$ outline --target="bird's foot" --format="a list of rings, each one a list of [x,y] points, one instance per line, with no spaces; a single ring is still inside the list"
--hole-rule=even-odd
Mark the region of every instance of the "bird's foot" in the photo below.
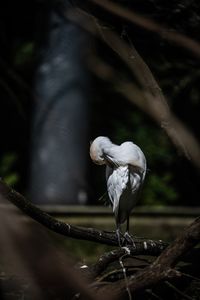
[[[117,237],[119,246],[121,248],[123,245],[125,240],[124,236],[120,230],[118,229],[117,228],[116,233]]]
[[[127,243],[132,245],[135,249],[136,247],[136,246],[133,238],[129,233],[127,230],[124,235],[124,238]]]

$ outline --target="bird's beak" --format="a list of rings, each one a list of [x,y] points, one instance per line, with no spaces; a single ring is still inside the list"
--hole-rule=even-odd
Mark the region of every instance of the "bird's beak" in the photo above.
[[[103,154],[104,159],[110,167],[119,167],[119,165],[112,157],[105,154]]]

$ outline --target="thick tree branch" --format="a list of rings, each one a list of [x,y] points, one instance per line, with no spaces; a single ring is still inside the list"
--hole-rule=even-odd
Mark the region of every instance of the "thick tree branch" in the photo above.
[[[106,269],[109,265],[110,264],[118,260],[123,256],[125,257],[127,254],[127,257],[130,257],[135,255],[135,247],[131,246],[127,246],[129,247],[124,247],[107,252],[100,256],[100,257],[97,262],[89,267],[85,268],[82,269],[84,276],[85,277],[89,279],[93,279],[101,274],[102,272],[106,270]],[[145,255],[145,251],[141,251],[140,255]]]
[[[33,219],[46,227],[51,230],[59,234],[72,238],[90,241],[96,242],[109,245],[118,246],[118,240],[115,233],[106,231],[99,230],[94,228],[87,228],[75,226],[55,219],[34,205],[19,193],[12,189],[0,179],[0,196],[2,196],[10,202],[11,202],[27,215]],[[136,247],[131,251],[135,254],[159,255],[167,245],[167,244],[161,241],[157,241],[147,240],[143,238],[136,238],[134,240]]]
[[[133,10],[127,9],[113,1],[101,0],[90,0],[95,3],[99,6],[119,17],[123,18],[123,19],[132,23],[148,31],[158,34],[161,38],[166,40],[178,46],[182,47],[186,49],[191,53],[198,58],[200,58],[200,44],[196,41],[189,37],[175,31],[170,28],[164,27],[152,20],[139,14],[134,12]]]
[[[181,272],[173,269],[177,262],[181,259],[183,255],[199,243],[200,239],[200,217],[198,217],[191,225],[187,227],[185,231],[177,237],[175,241],[171,243],[152,264],[144,269],[135,276],[129,282],[129,288],[133,293],[142,289],[144,289],[157,284],[158,282],[172,278],[181,276]],[[126,292],[126,287],[123,279],[122,281],[116,283],[109,287],[109,292],[112,288],[114,295],[122,297]],[[106,292],[102,290],[101,293]]]

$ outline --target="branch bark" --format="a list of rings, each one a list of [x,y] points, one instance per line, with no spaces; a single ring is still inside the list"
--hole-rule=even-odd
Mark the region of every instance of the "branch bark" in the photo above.
[[[19,208],[20,210],[33,219],[46,227],[52,231],[65,236],[77,239],[86,240],[108,245],[118,246],[118,240],[116,234],[112,232],[104,231],[97,229],[93,228],[89,228],[74,226],[70,224],[60,221],[54,218],[34,205],[23,196],[10,187],[1,180],[0,181],[0,196],[1,196]],[[140,254],[153,255],[158,256],[168,244],[161,241],[154,241],[142,238],[136,238],[134,240],[136,247],[131,250],[136,255]]]
[[[131,11],[116,3],[111,1],[103,0],[91,0],[91,2],[93,2],[104,9],[117,16],[138,26],[145,29],[145,30],[158,34],[161,38],[166,40],[178,46],[182,47],[186,49],[196,57],[199,59],[200,57],[200,43],[196,41],[189,37],[175,31],[170,28],[164,27],[162,24],[162,26],[154,21],[134,12],[133,10]]]
[[[89,268],[88,266],[82,269],[82,272],[87,279],[93,279],[93,280],[103,272],[105,271],[110,264],[116,261],[119,261],[120,258],[124,256],[124,257],[127,256],[127,258],[128,258],[135,255],[135,247],[131,246],[127,246],[129,247],[124,247],[107,252],[100,256],[100,257],[97,262],[92,265]],[[141,255],[145,255],[141,250]]]
[[[198,217],[192,224],[187,227],[185,231],[176,238],[175,241],[171,243],[152,264],[144,269],[140,272],[133,278],[129,282],[129,287],[131,292],[134,293],[138,291],[155,285],[159,282],[171,278],[180,277],[181,273],[173,268],[176,264],[183,256],[187,252],[199,243],[200,239],[200,217]],[[123,297],[126,292],[126,286],[123,280],[119,281],[109,286],[109,292],[112,289],[113,294],[117,297]],[[105,293],[105,291],[108,287],[103,288],[100,293]]]

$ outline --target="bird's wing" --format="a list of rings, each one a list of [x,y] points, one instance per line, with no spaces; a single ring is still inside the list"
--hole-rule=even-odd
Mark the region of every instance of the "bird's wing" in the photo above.
[[[133,194],[137,192],[140,188],[142,184],[143,180],[143,179],[142,175],[137,173],[133,171],[131,171],[131,167],[129,167],[130,171],[129,178],[131,179],[129,180],[130,184],[131,190]]]
[[[129,170],[128,166],[121,166],[117,168],[112,168],[108,166],[107,166],[106,170],[107,186],[109,196],[111,203],[113,207],[113,211],[114,211],[116,215],[119,207],[119,202],[120,198],[127,186],[129,179]]]
[[[124,143],[119,146],[121,147],[116,148],[116,150],[114,148],[115,153],[117,151],[118,152],[117,154],[119,165],[129,165],[140,169],[141,171],[146,172],[146,159],[143,152],[142,151],[139,147],[131,142],[124,142]],[[116,153],[115,156],[116,158]]]

